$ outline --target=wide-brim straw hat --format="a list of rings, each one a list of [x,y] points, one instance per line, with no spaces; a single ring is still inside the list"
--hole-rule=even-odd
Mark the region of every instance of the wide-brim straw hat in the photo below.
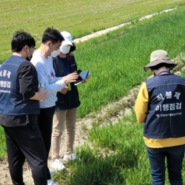
[[[163,63],[163,64],[167,64],[170,65],[170,70],[174,68],[177,64],[170,60],[168,56],[168,53],[166,51],[162,50],[157,50],[153,52],[152,51],[150,58],[150,63],[144,67],[144,70],[147,71],[148,69],[156,66]]]

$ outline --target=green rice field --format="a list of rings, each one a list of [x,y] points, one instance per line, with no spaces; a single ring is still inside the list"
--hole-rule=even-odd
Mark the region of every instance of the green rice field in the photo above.
[[[167,50],[171,59],[176,58],[179,54],[185,50],[185,45],[183,31],[185,26],[184,23],[185,9],[181,8],[173,12],[164,14],[142,22],[137,22],[132,25],[110,34],[79,45],[78,51],[75,58],[87,58],[87,67],[90,66],[95,70],[91,73],[96,76],[91,79],[93,82],[88,82],[83,90],[89,87],[88,103],[95,94],[100,97],[101,104],[109,101],[113,97],[117,95],[123,93],[121,96],[136,85],[147,79],[150,73],[145,73],[143,68],[149,61],[150,54],[153,50],[160,49]],[[150,185],[152,180],[149,162],[143,139],[143,124],[139,125],[137,122],[133,109],[131,115],[123,117],[114,126],[111,122],[106,125],[101,127],[95,126],[88,132],[88,138],[93,146],[93,150],[86,144],[74,150],[82,161],[71,162],[67,164],[67,169],[57,173],[53,177],[57,182],[66,184],[75,185],[79,184],[84,185],[88,184],[101,185],[136,185],[140,184],[145,185]],[[185,159],[182,168],[183,183],[185,183]],[[165,184],[169,185],[168,174],[166,169],[166,179]],[[80,95],[84,98],[82,89],[80,89]],[[185,72],[181,70],[181,76],[185,76]],[[98,100],[92,101],[94,107]],[[89,53],[88,57],[83,52]],[[93,62],[95,57],[98,62]],[[94,90],[89,91],[93,88],[94,83]],[[110,92],[112,93],[107,99]],[[103,54],[104,58],[100,55]]]
[[[150,54],[153,50],[160,49],[167,50],[171,59],[173,59],[185,50],[185,37],[184,33],[185,27],[185,6],[171,12],[158,15],[150,19],[139,22],[135,22],[131,25],[125,27],[113,32],[107,34],[98,38],[92,39],[84,43],[77,44],[77,50],[74,54],[78,65],[78,68],[84,70],[89,69],[91,73],[91,76],[87,83],[79,85],[79,91],[81,103],[78,112],[78,117],[81,118],[91,112],[100,110],[102,105],[105,105],[110,102],[118,99],[128,94],[129,90],[143,81],[147,79],[151,72],[144,72],[143,68],[149,61]]]
[[[74,1],[70,0],[61,0],[63,1],[55,0],[26,0],[28,1],[20,0],[0,0],[0,62],[4,61],[7,57],[11,55],[10,48],[11,50],[10,44],[12,36],[16,30],[24,30],[32,34],[36,40],[36,41],[40,41],[44,30],[48,27],[52,27],[56,28],[61,31],[65,30],[70,32],[74,37],[78,37],[82,35],[86,34],[105,28],[116,25],[129,20],[151,13],[171,7],[181,4],[185,3],[185,0],[175,0],[177,1],[169,0],[152,0],[136,0],[132,1],[128,0],[83,0]],[[39,42],[37,46],[38,48]]]
[[[110,102],[114,102],[127,95],[131,89],[145,81],[152,72],[144,72],[143,67],[148,64],[151,52],[158,49],[162,49],[168,51],[170,59],[176,58],[185,52],[185,7],[183,6],[173,11],[157,15],[150,19],[141,21],[134,21],[129,25],[100,37],[92,39],[86,42],[77,44],[77,49],[74,53],[79,70],[90,70],[91,75],[89,80],[85,83],[78,86],[81,105],[78,110],[78,118],[82,118],[90,113],[99,111]],[[60,184],[79,185],[151,185],[151,174],[149,162],[143,139],[143,124],[137,124],[135,113],[131,109],[131,114],[122,118],[114,125],[110,122],[103,126],[94,125],[92,129],[88,131],[88,141],[92,143],[93,149],[86,144],[75,149],[75,152],[81,161],[70,162],[66,164],[67,169],[54,174],[52,178]],[[0,40],[3,33],[5,40],[1,52],[9,50],[7,42],[11,39],[10,35],[18,28],[16,26],[21,26],[34,35],[38,42],[44,29],[49,26],[51,20],[56,23],[52,25],[59,29],[66,29],[66,24],[63,23],[64,27],[59,27],[59,18],[58,23],[55,16],[59,14],[62,3],[54,0],[51,5],[51,9],[48,10],[49,1],[45,1],[45,3],[37,14],[44,15],[36,17],[34,11],[39,10],[38,1],[32,1],[30,6],[25,6],[25,1],[18,1],[23,3],[16,8],[17,0],[8,2],[16,5],[7,7],[7,12],[13,10],[18,12],[16,14],[28,12],[28,16],[31,16],[35,21],[24,23],[25,20],[18,24],[23,17],[15,20],[15,29],[8,23],[10,27],[4,28],[4,32],[1,32],[2,26],[0,22]],[[142,3],[142,7],[136,5],[144,2],[144,1],[138,1],[127,3],[130,1],[118,1],[127,7],[127,12],[131,6],[131,11],[136,13],[131,18],[140,16],[143,10],[145,15],[153,5],[156,9],[151,9],[153,12],[167,7],[167,1],[157,1],[145,2],[146,7]],[[74,20],[69,22],[74,25],[68,28],[74,37],[94,31],[88,25],[86,30],[83,26],[92,21],[88,21],[82,25],[83,32],[79,31],[77,16],[75,18],[74,14],[80,15],[84,12],[78,8],[75,12],[65,9],[64,12],[72,12],[74,16],[69,17],[77,21],[75,27]],[[1,126],[0,129],[0,161],[6,154],[5,137]],[[100,24],[103,20],[103,14],[101,14],[102,20],[97,19],[96,30],[120,23],[120,19],[114,22],[109,21],[109,24]],[[182,172],[183,178],[183,182],[185,185],[185,161],[184,159]],[[79,7],[89,5],[87,0],[81,6],[80,1],[74,3]],[[0,56],[2,62],[11,53],[5,53]],[[90,10],[94,8],[98,9],[98,1],[94,1],[94,5],[89,8]],[[171,3],[168,1],[168,7],[183,2],[178,1]],[[110,0],[110,10],[117,3]],[[71,5],[70,1],[66,1],[72,11],[75,6]],[[168,174],[166,170],[166,180],[165,184],[169,185]],[[88,15],[93,21],[95,17],[89,11]],[[105,7],[104,23],[106,23],[106,16],[108,12]],[[5,10],[0,8],[0,19],[3,10],[5,15]],[[185,76],[185,71],[181,71],[181,76]],[[1,4],[4,5],[9,1],[2,1]],[[184,59],[179,59],[181,63],[185,63]],[[137,10],[133,11],[134,3]],[[120,5],[115,11],[119,12]],[[52,8],[53,14],[48,13]],[[109,1],[102,1],[99,4],[104,3]],[[19,9],[23,4],[25,8]],[[35,25],[38,26],[34,31]],[[10,18],[10,24],[13,18]],[[28,30],[26,26],[30,25]]]
[[[156,16],[148,20],[133,23],[133,24],[102,36],[77,45],[77,50],[75,53],[76,60],[79,68],[83,70],[89,69],[91,73],[91,77],[86,84],[82,84],[78,87],[80,96],[81,104],[78,110],[78,117],[80,118],[94,111],[100,110],[102,106],[108,103],[119,99],[122,97],[127,95],[129,91],[135,86],[141,84],[142,81],[146,80],[151,73],[149,70],[147,73],[142,69],[149,61],[151,52],[157,49],[163,49],[169,52],[169,58],[173,59],[185,50],[185,37],[184,33],[185,27],[185,6],[174,11]]]

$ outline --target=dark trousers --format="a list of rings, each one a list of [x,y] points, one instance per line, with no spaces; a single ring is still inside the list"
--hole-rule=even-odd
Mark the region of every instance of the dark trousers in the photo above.
[[[149,157],[152,174],[152,184],[155,185],[164,185],[165,183],[165,157],[167,157],[167,164],[169,176],[170,184],[173,185],[183,185],[181,172],[182,168],[182,164],[184,156],[184,145],[180,145],[180,146],[169,147],[165,148],[150,148],[146,146],[147,152]]]
[[[55,110],[55,106],[53,107],[48,108],[40,109],[40,113],[38,117],[38,123],[43,139],[44,143],[47,156],[47,160],[48,158],[51,145],[51,141],[52,127],[53,117]],[[49,170],[48,165],[47,168],[47,178],[48,180],[51,179],[50,171]]]
[[[46,152],[40,130],[37,124],[33,125],[29,125],[17,127],[4,127],[4,132],[5,130],[7,149],[8,155],[8,159],[10,174],[14,185],[24,185],[23,180],[23,168],[22,168],[26,158],[29,164],[32,171],[32,176],[34,180],[35,185],[47,185],[47,165],[46,167],[47,161],[46,162],[47,158]]]

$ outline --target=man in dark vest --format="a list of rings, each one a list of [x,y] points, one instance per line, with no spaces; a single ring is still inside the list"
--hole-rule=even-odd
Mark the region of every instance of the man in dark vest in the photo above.
[[[23,168],[22,168],[26,158],[32,170],[32,174],[34,181],[35,185],[47,185],[47,170],[46,166],[47,162],[47,157],[43,141],[42,136],[39,129],[37,119],[39,112],[40,114],[39,101],[37,100],[46,100],[46,92],[38,92],[38,86],[37,73],[35,67],[29,61],[34,51],[35,41],[32,36],[28,33],[24,32],[17,32],[13,37],[11,44],[12,48],[13,55],[9,58],[1,65],[0,72],[0,123],[4,128],[6,139],[9,167],[11,177],[14,185],[24,185],[23,180]]]
[[[144,139],[146,147],[150,162],[152,178],[152,185],[164,185],[165,181],[165,157],[167,157],[168,170],[169,174],[169,178],[171,185],[182,185],[182,174],[181,176],[182,163],[184,156],[185,132],[185,78],[175,75],[171,74],[169,71],[177,65],[174,62],[170,61],[167,52],[163,50],[157,50],[151,53],[150,63],[143,68],[146,72],[149,68],[154,72],[154,77],[147,80],[143,83],[138,95],[135,106],[135,109],[138,123],[144,123]]]

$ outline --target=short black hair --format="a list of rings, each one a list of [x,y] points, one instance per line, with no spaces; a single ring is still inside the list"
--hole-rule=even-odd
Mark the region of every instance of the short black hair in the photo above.
[[[153,67],[151,67],[151,70],[157,70],[162,67],[165,67],[170,69],[171,68],[175,66],[172,64],[161,63]]]
[[[23,47],[27,45],[27,46],[31,47],[35,47],[35,41],[33,37],[32,38],[31,34],[28,33],[23,31],[17,31],[13,37],[11,42],[12,52],[20,52],[23,48]]]
[[[42,43],[46,43],[47,41],[51,41],[53,45],[54,44],[58,42],[62,42],[64,39],[60,32],[58,30],[51,28],[47,28],[44,33],[42,39]]]
[[[72,45],[69,52],[72,52],[76,50],[75,42],[74,44],[72,41],[73,47]]]

